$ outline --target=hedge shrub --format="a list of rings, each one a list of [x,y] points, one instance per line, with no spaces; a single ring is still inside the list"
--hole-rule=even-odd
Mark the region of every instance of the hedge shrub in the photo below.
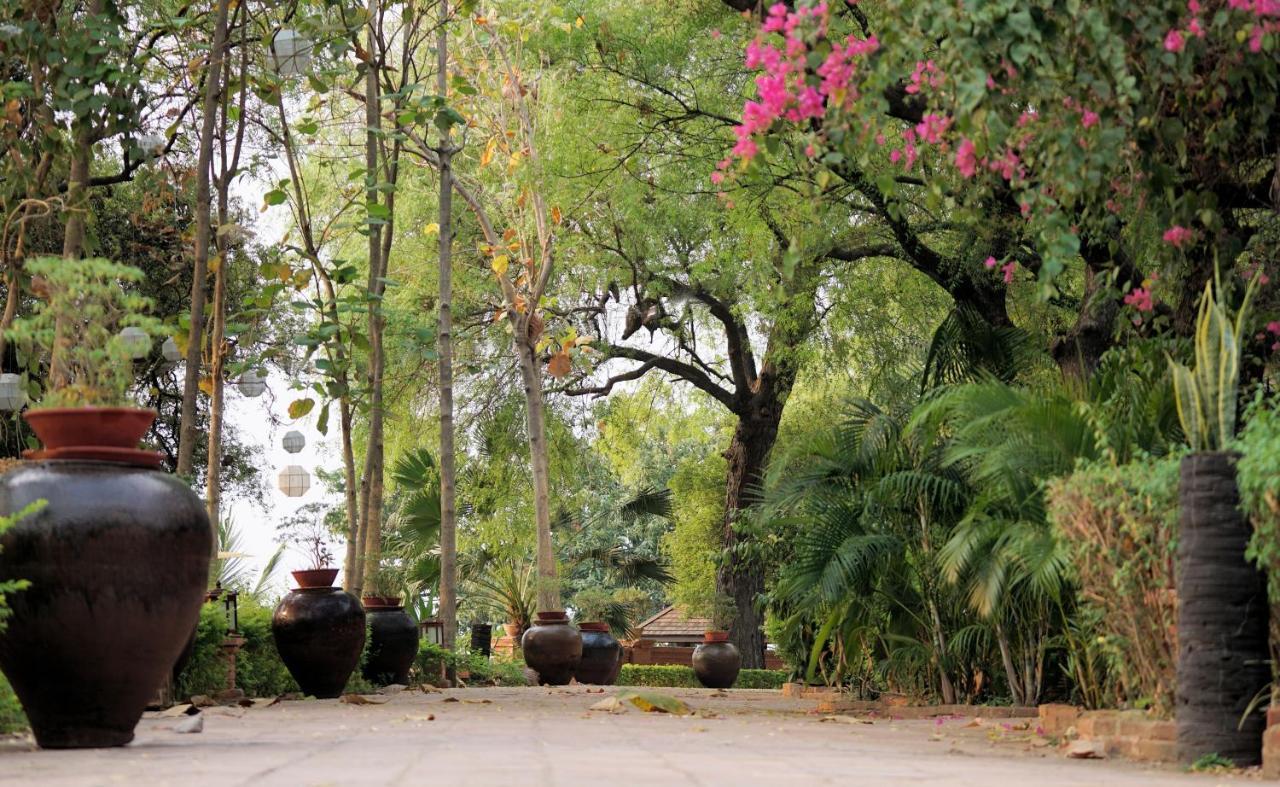
[[[627,686],[685,688],[701,687],[691,667],[676,665],[646,665],[624,664],[616,685]],[[740,671],[733,688],[748,689],[780,689],[787,680],[788,672],[783,670],[745,669]]]
[[[27,721],[20,704],[10,685],[4,675],[0,673],[0,734],[24,731],[28,726]]]
[[[270,697],[300,690],[279,657],[271,631],[272,610],[245,596],[240,596],[238,608],[239,633],[247,640],[237,657],[237,686],[249,697]],[[196,641],[191,658],[177,679],[175,697],[185,700],[200,694],[211,695],[226,688],[226,662],[220,646],[225,635],[226,621],[222,606],[218,603],[208,603],[202,608],[196,634]]]
[[[451,652],[433,643],[424,640],[420,644],[419,653],[415,660],[411,680],[434,684],[438,682],[443,667],[451,666],[457,671],[470,673],[466,681],[470,685],[522,686],[529,685],[524,673],[525,666],[523,661],[498,658],[487,658],[482,654],[465,651]]]

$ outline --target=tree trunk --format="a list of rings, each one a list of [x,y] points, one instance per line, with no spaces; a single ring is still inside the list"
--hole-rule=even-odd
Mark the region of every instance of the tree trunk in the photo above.
[[[348,530],[348,537],[344,565],[344,584],[347,590],[357,597],[361,596],[363,588],[364,566],[363,556],[364,534],[361,524],[358,500],[352,432],[353,428],[353,417],[349,397],[345,394],[339,399],[340,437],[342,445],[344,476],[344,491]]]
[[[1184,457],[1180,466],[1179,499],[1180,503],[1177,574],[1179,655],[1177,664],[1175,710],[1178,756],[1186,764],[1213,752],[1243,767],[1260,763],[1264,718],[1257,708],[1246,716],[1247,706],[1270,681],[1267,596],[1264,575],[1244,556],[1252,528],[1240,510],[1235,471],[1238,454],[1219,452],[1199,452]]]
[[[190,322],[186,352],[186,361],[179,431],[179,443],[176,472],[180,476],[189,477],[192,473],[196,432],[197,404],[203,347],[208,251],[210,240],[211,167],[215,127],[221,86],[222,64],[226,43],[229,0],[218,0],[215,13],[214,34],[207,70],[197,165],[196,224]]]
[[[549,504],[549,468],[541,374],[534,346],[517,329],[517,337],[513,340],[525,389],[527,422],[534,490],[535,518],[537,533],[537,611],[562,610],[551,531]],[[527,320],[513,320],[518,329]]]
[[[1016,666],[1012,656],[1012,650],[1007,636],[1001,623],[997,620],[995,628],[1003,666],[1011,695],[1015,705],[1021,706],[1026,704],[1022,689],[1022,683],[1018,675]]]
[[[453,392],[452,295],[452,154],[449,135],[442,130],[439,149],[440,173],[439,212],[439,284],[438,335],[440,418],[440,537],[441,569],[439,593],[439,617],[443,624],[443,646],[450,651],[454,648],[457,628],[456,586],[455,434]],[[440,96],[447,96],[448,54],[448,3],[441,1],[437,51],[437,89]]]

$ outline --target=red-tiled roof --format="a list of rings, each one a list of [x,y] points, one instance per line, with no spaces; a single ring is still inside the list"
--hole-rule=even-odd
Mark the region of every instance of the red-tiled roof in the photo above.
[[[669,606],[642,623],[638,627],[641,639],[660,641],[668,641],[674,637],[682,638],[693,637],[700,640],[711,622],[706,618],[687,618],[684,611],[674,606]]]

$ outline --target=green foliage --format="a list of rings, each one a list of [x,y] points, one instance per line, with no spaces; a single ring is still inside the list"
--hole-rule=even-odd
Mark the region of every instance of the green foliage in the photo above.
[[[470,685],[525,686],[528,682],[524,672],[525,667],[522,661],[496,658],[486,658],[482,654],[463,651],[452,652],[427,641],[421,641],[414,663],[412,679],[424,683],[437,684],[444,669],[452,667],[457,673],[464,673],[469,676],[463,679]]]
[[[728,463],[720,454],[713,454],[705,457],[692,457],[680,463],[670,481],[674,505],[674,528],[663,537],[663,549],[670,561],[675,581],[671,589],[671,597],[675,603],[688,609],[707,608],[714,603],[716,590],[715,575],[720,546],[720,529],[724,515],[724,481]]]
[[[1193,451],[1222,451],[1235,437],[1241,346],[1249,305],[1259,278],[1253,277],[1233,320],[1220,283],[1216,297],[1212,283],[1207,284],[1199,305],[1194,344],[1195,352],[1195,370],[1170,359],[1178,410],[1184,433]]]
[[[237,687],[251,697],[270,697],[300,690],[277,653],[271,630],[272,610],[247,597],[241,596],[238,608],[239,634],[247,640],[237,657]],[[196,633],[196,641],[192,656],[175,683],[175,695],[184,699],[197,694],[211,695],[226,688],[226,662],[220,646],[225,637],[227,622],[222,606],[216,602],[203,605]]]
[[[27,729],[28,725],[26,717],[19,702],[10,685],[4,675],[0,672],[0,734],[20,732]]]
[[[674,688],[696,688],[700,687],[695,674],[691,667],[676,665],[647,665],[623,664],[616,685],[621,686],[663,687]],[[740,689],[780,689],[787,681],[788,673],[783,670],[745,669],[740,671],[734,687]]]
[[[144,277],[139,269],[102,259],[67,260],[60,258],[39,258],[26,261],[25,268],[43,282],[44,298],[36,302],[33,314],[16,320],[7,335],[32,359],[45,352],[49,355],[51,387],[40,398],[40,407],[117,406],[129,404],[128,391],[134,380],[132,353],[129,342],[119,334],[127,325],[142,329],[150,341],[164,333],[160,322],[143,314],[151,308],[151,301],[126,288],[137,285]]]
[[[1149,707],[1164,717],[1173,712],[1177,650],[1176,633],[1177,599],[1175,588],[1178,459],[1141,457],[1129,464],[1094,463],[1048,485],[1049,518],[1064,543],[1077,596],[1079,631],[1070,633],[1070,666],[1082,702],[1092,707]],[[1104,659],[1100,670],[1090,663],[1093,650]]]
[[[6,603],[6,595],[20,591],[29,586],[29,582],[21,579],[0,581],[0,635],[2,635],[5,628],[5,622],[10,613]],[[0,516],[0,535],[13,526],[23,518],[43,508],[45,501],[38,501],[29,505],[21,511],[12,515]]]
[[[1280,611],[1280,415],[1275,400],[1260,397],[1249,407],[1247,423],[1234,447],[1242,453],[1237,465],[1237,478],[1243,509],[1249,514],[1253,524],[1253,533],[1246,555],[1267,573],[1270,600],[1273,610]]]

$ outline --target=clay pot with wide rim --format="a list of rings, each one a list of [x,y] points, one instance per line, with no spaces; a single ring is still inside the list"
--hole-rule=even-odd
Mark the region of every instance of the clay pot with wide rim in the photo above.
[[[282,660],[304,693],[319,698],[336,698],[342,693],[352,672],[358,666],[366,635],[366,617],[364,608],[355,596],[332,586],[308,586],[304,585],[286,595],[276,607],[272,620],[273,638]],[[301,585],[303,580],[296,575],[309,572],[293,572]],[[307,581],[319,581],[315,576],[307,576]]]
[[[692,664],[696,677],[704,687],[715,689],[724,689],[731,688],[735,682],[741,667],[741,655],[735,645],[728,641],[728,632],[720,631],[709,631],[704,634],[704,642],[696,647],[692,659]]]
[[[169,475],[125,462],[58,460],[26,463],[0,476],[0,514],[13,515],[41,500],[45,507],[22,518],[0,538],[0,580],[27,579],[31,586],[6,598],[13,613],[0,640],[0,665],[25,709],[37,742],[44,748],[106,747],[128,744],[143,711],[180,656],[197,621],[207,583],[213,535],[203,502],[187,485]],[[34,427],[56,411],[44,410],[24,414]],[[136,451],[137,429],[121,440],[122,451]],[[73,439],[84,444],[82,432]]]
[[[583,642],[580,633],[569,622],[567,615],[563,611],[537,612],[537,618],[529,629],[523,635],[521,643],[526,665],[537,673],[539,685],[567,685],[573,679],[583,654]]]
[[[579,625],[582,642],[582,656],[575,674],[576,679],[579,683],[598,685],[614,685],[620,672],[622,660],[622,645],[610,634],[608,623],[598,622],[584,622]]]
[[[410,669],[419,649],[419,638],[417,625],[404,610],[399,598],[365,596],[364,603],[370,640],[365,662],[362,668],[362,677],[376,685],[408,684]]]

